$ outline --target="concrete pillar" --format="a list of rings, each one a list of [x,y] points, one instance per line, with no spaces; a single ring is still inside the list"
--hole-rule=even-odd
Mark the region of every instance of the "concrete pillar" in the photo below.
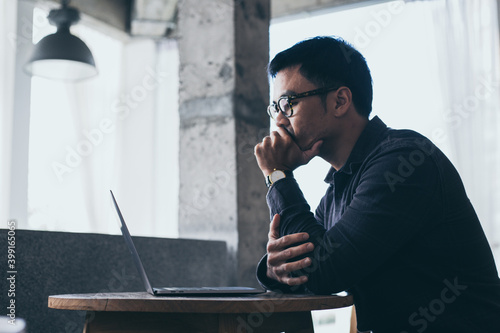
[[[268,132],[269,122],[266,110],[269,98],[267,77],[265,69],[269,58],[269,36],[270,0],[180,0],[178,6],[178,39],[180,66],[179,110],[180,114],[180,157],[179,237],[220,240],[226,241],[229,252],[228,266],[233,273],[228,279],[230,284],[256,285],[255,274],[256,263],[265,251],[269,220],[265,197],[267,191],[262,174],[258,168],[253,155],[253,147]]]

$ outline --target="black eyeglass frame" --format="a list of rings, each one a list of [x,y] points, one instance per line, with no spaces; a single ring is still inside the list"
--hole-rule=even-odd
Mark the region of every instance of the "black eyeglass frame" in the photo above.
[[[296,99],[312,96],[323,94],[332,91],[337,90],[341,87],[336,86],[334,87],[325,87],[293,95],[286,95],[282,96],[278,99],[277,103],[273,103],[268,106],[267,111],[268,115],[275,121],[278,113],[281,112],[285,117],[290,118],[293,114],[292,101]],[[287,111],[283,110],[280,104],[283,99],[286,99],[286,102],[289,107],[290,113],[291,114],[287,114]]]

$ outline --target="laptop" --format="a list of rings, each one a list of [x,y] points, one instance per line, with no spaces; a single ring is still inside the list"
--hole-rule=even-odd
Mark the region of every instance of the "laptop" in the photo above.
[[[232,295],[239,295],[263,293],[265,291],[249,287],[170,287],[164,287],[158,288],[152,287],[148,278],[145,270],[129,232],[122,214],[112,191],[110,191],[116,211],[119,217],[121,229],[126,244],[132,256],[134,262],[147,292],[156,296],[161,296],[200,295],[215,296]]]

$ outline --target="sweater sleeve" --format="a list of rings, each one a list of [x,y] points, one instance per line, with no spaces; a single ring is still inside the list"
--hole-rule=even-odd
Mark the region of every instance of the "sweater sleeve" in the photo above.
[[[413,147],[402,147],[381,153],[374,157],[363,167],[352,199],[337,223],[328,231],[315,218],[294,179],[287,179],[274,185],[268,193],[267,199],[272,215],[281,214],[280,234],[284,235],[302,232],[307,232],[310,236],[309,240],[315,244],[315,250],[310,256],[312,260],[311,266],[304,269],[303,274],[307,274],[309,279],[305,287],[315,293],[326,294],[338,292],[348,289],[379,267],[419,230],[424,227],[424,222],[432,208],[439,182],[438,172],[433,160],[428,155],[417,167],[407,170],[401,168],[401,161],[408,161],[417,150]]]

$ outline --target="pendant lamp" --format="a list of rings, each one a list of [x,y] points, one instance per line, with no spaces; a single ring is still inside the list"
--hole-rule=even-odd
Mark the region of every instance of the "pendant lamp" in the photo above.
[[[63,7],[49,11],[48,19],[51,24],[57,27],[56,33],[47,36],[40,40],[35,46],[32,56],[24,68],[29,74],[46,78],[65,81],[76,81],[86,79],[97,75],[97,71],[94,59],[90,50],[84,42],[79,38],[70,33],[70,25],[77,23],[80,19],[79,11],[75,8],[68,6],[69,0],[61,0],[62,6]]]

